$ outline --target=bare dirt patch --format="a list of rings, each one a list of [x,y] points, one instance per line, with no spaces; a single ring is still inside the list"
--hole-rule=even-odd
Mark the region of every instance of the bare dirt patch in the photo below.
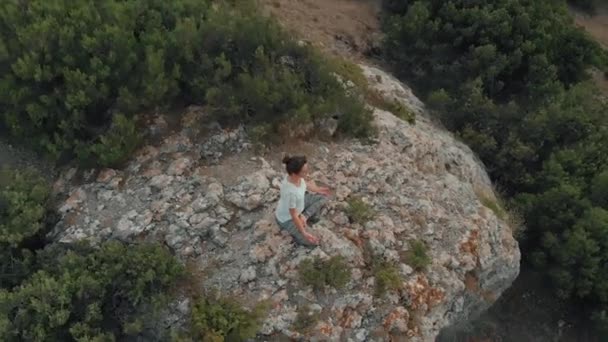
[[[594,16],[574,9],[571,12],[574,18],[576,25],[586,30],[591,36],[595,38],[598,43],[606,49],[608,49],[608,6],[603,6],[598,9]],[[591,74],[593,79],[600,89],[606,94],[608,94],[608,78],[604,74],[604,73],[598,70],[592,70]]]
[[[360,60],[373,43],[379,41],[380,27],[380,0],[259,0],[267,12],[277,17],[283,25],[303,39],[309,41],[323,50],[332,54]]]
[[[605,48],[608,48],[608,5],[598,9],[597,13],[595,15],[591,15],[575,10],[572,11],[573,16],[577,25],[584,28],[588,32]]]
[[[248,174],[260,168],[262,163],[259,157],[263,158],[267,162],[276,170],[283,170],[282,158],[286,155],[305,155],[313,165],[317,162],[327,159],[336,149],[335,144],[331,143],[325,143],[318,141],[298,141],[284,144],[277,146],[271,146],[263,151],[251,150],[225,156],[220,164],[212,165],[202,165],[197,169],[201,175],[213,177],[219,180],[224,184],[232,185],[237,184],[240,176]]]

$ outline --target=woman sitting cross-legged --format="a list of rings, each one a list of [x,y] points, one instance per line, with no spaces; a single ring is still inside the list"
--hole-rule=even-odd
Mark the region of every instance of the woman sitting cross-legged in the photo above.
[[[309,247],[316,247],[319,243],[319,239],[308,231],[308,225],[318,221],[318,215],[321,209],[326,202],[326,196],[330,195],[330,188],[323,187],[319,187],[312,181],[305,181],[308,171],[307,157],[301,156],[294,157],[284,157],[283,162],[286,166],[287,175],[281,184],[279,200],[275,215],[278,223],[281,229],[288,231],[297,243]]]

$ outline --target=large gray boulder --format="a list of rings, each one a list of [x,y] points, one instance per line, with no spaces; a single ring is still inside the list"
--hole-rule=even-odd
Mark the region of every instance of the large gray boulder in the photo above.
[[[274,303],[261,332],[261,336],[277,333],[313,341],[388,341],[390,336],[407,338],[412,341],[433,341],[441,329],[464,321],[488,308],[519,274],[520,251],[508,223],[482,204],[481,197],[492,200],[494,196],[492,185],[483,167],[469,149],[427,117],[423,105],[409,89],[379,69],[364,66],[364,71],[376,91],[399,102],[417,114],[416,125],[409,124],[387,112],[374,108],[375,122],[379,130],[378,142],[368,146],[355,141],[310,144],[307,153],[314,166],[312,177],[333,187],[334,194],[322,219],[312,230],[321,238],[321,246],[312,250],[294,245],[290,237],[279,230],[272,216],[282,175],[279,150],[266,160],[249,152],[250,143],[237,132],[213,131],[210,140],[195,143],[190,129],[168,137],[161,145],[144,147],[124,170],[100,170],[76,187],[69,188],[74,172],[64,174],[55,188],[58,197],[64,199],[58,206],[62,218],[49,237],[64,243],[87,238],[95,243],[114,238],[130,241],[153,240],[162,241],[184,260],[191,259],[206,272],[201,286],[220,290],[225,295],[241,298],[248,305],[267,299]],[[344,290],[316,293],[300,283],[297,272],[300,261],[316,256],[327,258],[336,255],[344,256],[352,269],[352,279]],[[396,265],[402,278],[401,287],[379,299],[375,295],[375,281],[365,257],[370,251]],[[360,197],[376,212],[375,218],[364,224],[351,223],[346,214],[347,198],[354,195]],[[406,257],[412,240],[422,240],[429,248],[431,263],[424,271],[414,271]],[[321,320],[304,336],[292,328],[299,308],[304,305],[321,311]],[[216,159],[211,162],[200,146],[204,146]]]

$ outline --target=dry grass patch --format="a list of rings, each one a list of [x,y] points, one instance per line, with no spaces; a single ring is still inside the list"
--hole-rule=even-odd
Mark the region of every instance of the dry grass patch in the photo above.
[[[485,207],[489,209],[495,214],[497,218],[503,221],[511,228],[513,236],[517,238],[521,237],[525,230],[525,223],[522,216],[516,209],[505,204],[501,197],[480,189],[475,189],[475,192],[481,204]]]

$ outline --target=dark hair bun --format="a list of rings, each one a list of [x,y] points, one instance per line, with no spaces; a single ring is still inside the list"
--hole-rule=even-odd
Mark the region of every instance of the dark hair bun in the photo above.
[[[305,156],[294,156],[290,157],[286,155],[283,159],[283,163],[287,164],[286,165],[286,170],[288,174],[299,174],[302,169],[307,162],[307,160]]]

